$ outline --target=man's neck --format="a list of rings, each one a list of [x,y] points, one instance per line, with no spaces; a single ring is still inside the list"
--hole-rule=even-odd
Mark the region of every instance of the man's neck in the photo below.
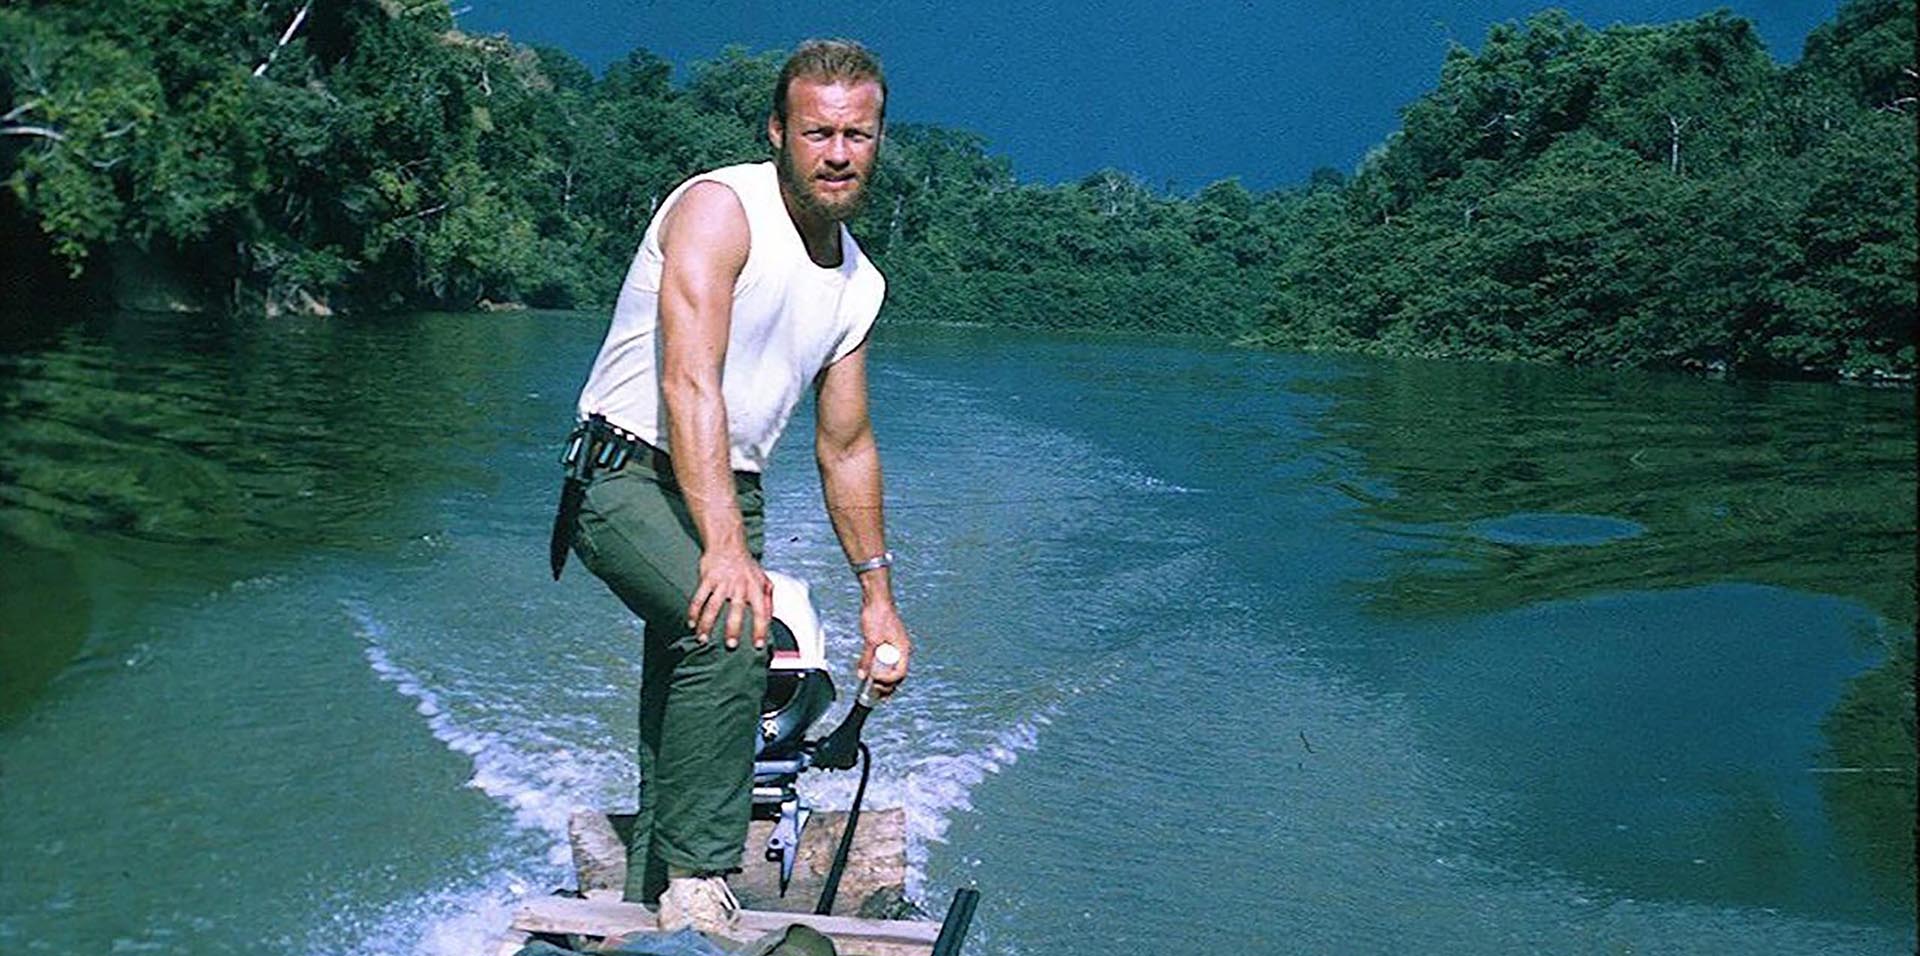
[[[820,267],[835,267],[841,264],[843,252],[839,240],[839,225],[837,221],[807,210],[792,196],[784,182],[780,186],[780,193],[785,210],[799,235],[811,260]]]

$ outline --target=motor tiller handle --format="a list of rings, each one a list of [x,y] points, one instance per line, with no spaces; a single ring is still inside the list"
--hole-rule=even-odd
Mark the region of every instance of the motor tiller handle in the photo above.
[[[872,670],[860,686],[852,708],[839,726],[816,744],[811,762],[814,767],[836,770],[850,769],[856,762],[862,730],[868,716],[880,701],[874,687]],[[901,658],[900,650],[894,644],[881,644],[874,651],[874,666],[890,669],[898,665]]]

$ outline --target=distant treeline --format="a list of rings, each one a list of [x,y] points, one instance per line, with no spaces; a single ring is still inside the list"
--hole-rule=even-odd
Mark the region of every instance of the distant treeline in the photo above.
[[[977,134],[894,120],[869,209],[854,230],[892,279],[891,313],[902,318],[1043,327],[1182,331],[1282,346],[1616,365],[1722,367],[1762,374],[1912,375],[1916,308],[1914,0],[1847,0],[1790,67],[1773,63],[1750,22],[1724,12],[1662,26],[1585,27],[1556,10],[1491,29],[1480,49],[1449,51],[1436,88],[1403,110],[1403,127],[1348,173],[1323,169],[1302,185],[1258,194],[1229,179],[1179,197],[1109,169],[1061,186],[1021,184]],[[659,198],[695,170],[769,155],[761,132],[778,55],[729,51],[674,84],[670,63],[639,50],[597,76],[564,52],[457,32],[444,0],[102,0],[8,3],[0,12],[0,235],[20,286],[32,262],[87,282],[131,283],[140,270],[182,277],[215,304],[266,312],[459,308],[511,303],[566,308],[607,305]]]

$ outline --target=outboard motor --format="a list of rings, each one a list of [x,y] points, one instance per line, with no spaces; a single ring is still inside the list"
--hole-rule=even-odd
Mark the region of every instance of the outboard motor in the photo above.
[[[780,572],[767,572],[773,584],[773,617],[769,642],[771,657],[755,750],[755,785],[777,786],[777,778],[786,774],[785,762],[799,758],[803,750],[805,733],[829,709],[836,696],[825,655],[825,635],[810,600],[807,584]]]
[[[782,893],[790,879],[798,847],[810,810],[798,802],[797,777],[810,765],[811,747],[805,736],[815,722],[825,715],[836,697],[825,655],[825,636],[805,583],[783,573],[768,571],[773,587],[773,618],[770,637],[771,660],[756,739],[752,797],[754,818],[777,820],[766,850],[766,859],[780,862]]]
[[[815,914],[830,914],[859,820],[871,764],[867,746],[859,741],[863,723],[879,701],[871,677],[857,689],[853,705],[840,724],[824,737],[807,741],[805,734],[828,711],[836,696],[825,656],[825,635],[804,582],[785,574],[769,571],[773,594],[769,673],[756,734],[752,797],[754,818],[776,820],[766,848],[766,860],[780,863],[780,891],[785,896],[797,858],[798,844],[811,810],[799,803],[796,784],[800,774],[809,769],[850,769],[858,758],[862,773]],[[967,886],[956,891],[932,948],[932,956],[959,956],[979,898],[979,891]],[[888,668],[901,658],[892,645],[882,645],[875,650],[875,663]]]

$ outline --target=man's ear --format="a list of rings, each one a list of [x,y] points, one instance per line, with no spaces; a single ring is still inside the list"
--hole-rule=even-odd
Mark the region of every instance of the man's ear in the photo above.
[[[777,114],[770,112],[768,116],[766,130],[768,139],[773,148],[777,151],[784,148],[784,132],[783,125]]]

